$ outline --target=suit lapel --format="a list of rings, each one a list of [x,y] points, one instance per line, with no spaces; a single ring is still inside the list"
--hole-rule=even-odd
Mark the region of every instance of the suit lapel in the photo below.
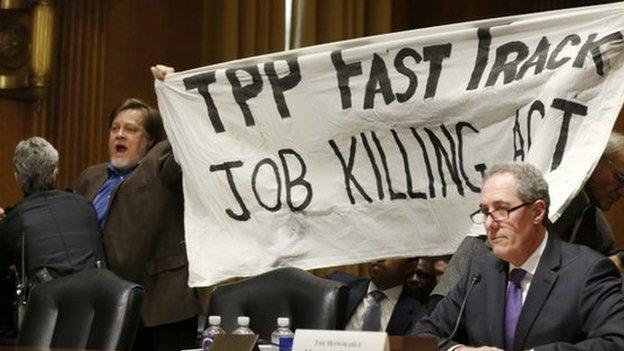
[[[416,308],[419,304],[415,298],[409,296],[405,292],[404,288],[395,306],[386,329],[386,333],[393,335],[404,335],[410,327],[411,321],[414,320],[414,313],[417,313]]]
[[[350,290],[346,314],[345,326],[348,324],[356,309],[365,296],[368,289],[368,286],[370,281],[366,279],[367,280],[357,280],[353,283],[349,284]]]
[[[558,276],[557,270],[561,263],[561,242],[552,236],[549,236],[547,245],[541,258],[534,276],[531,281],[531,284],[520,315],[518,321],[514,341],[514,349],[523,349],[530,331],[545,302],[549,296],[557,280]]]
[[[88,188],[86,190],[85,196],[92,202],[102,186],[107,179],[108,178],[108,174],[106,168],[106,166],[103,166],[103,169],[97,173],[94,177],[94,181],[90,183],[93,184]]]
[[[507,264],[501,260],[497,260],[493,274],[489,274],[485,275],[486,282],[483,283],[487,288],[486,296],[488,300],[487,305],[487,315],[486,319],[488,322],[490,334],[490,339],[492,342],[492,346],[504,348],[504,318],[506,298],[507,278]]]
[[[143,163],[146,162],[150,162],[150,159],[144,158],[134,171],[128,176],[127,180],[121,183],[121,184],[116,191],[123,189],[123,190],[131,188],[133,189],[145,187],[153,178],[147,171],[148,167],[145,167]]]

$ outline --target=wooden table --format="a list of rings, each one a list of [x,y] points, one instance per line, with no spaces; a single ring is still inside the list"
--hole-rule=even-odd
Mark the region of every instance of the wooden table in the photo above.
[[[431,337],[413,336],[389,336],[390,351],[438,351],[437,343],[435,338]]]

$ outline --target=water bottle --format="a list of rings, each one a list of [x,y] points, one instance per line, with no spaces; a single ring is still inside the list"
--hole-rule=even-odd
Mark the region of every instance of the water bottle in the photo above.
[[[209,321],[209,327],[204,330],[202,334],[202,351],[208,351],[213,343],[216,336],[222,334],[226,334],[224,330],[220,327],[221,321],[221,316],[209,316],[208,323]]]
[[[233,332],[232,330],[232,334],[242,335],[253,334],[251,335],[256,334],[249,328],[249,324],[250,320],[248,316],[239,316],[237,319],[238,326]]]
[[[277,323],[278,327],[271,335],[272,351],[291,351],[292,349],[294,334],[289,328],[290,324],[290,319],[285,317],[277,318]]]

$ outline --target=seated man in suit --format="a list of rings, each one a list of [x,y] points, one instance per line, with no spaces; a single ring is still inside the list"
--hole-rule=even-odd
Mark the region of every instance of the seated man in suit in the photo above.
[[[409,293],[408,289],[404,289],[404,283],[409,276],[413,275],[418,259],[414,258],[394,258],[372,262],[369,266],[369,274],[372,279],[359,278],[350,276],[334,274],[328,278],[344,282],[350,289],[346,317],[347,324],[344,329],[349,330],[380,331],[384,330],[391,335],[404,335],[426,312],[424,308],[413,295]]]
[[[511,163],[493,166],[485,175],[478,211],[470,216],[475,223],[484,223],[488,240],[492,247],[492,251],[471,259],[460,282],[437,306],[431,315],[418,322],[411,333],[433,335],[443,340],[439,343],[455,350],[469,350],[473,347],[513,350],[537,349],[542,350],[624,350],[624,295],[621,289],[619,273],[611,260],[584,246],[566,243],[548,232],[545,224],[549,203],[548,185],[535,167],[525,163]]]
[[[612,132],[602,156],[599,162],[585,185],[584,189],[577,195],[555,223],[549,225],[549,232],[566,241],[587,246],[611,258],[621,272],[624,272],[624,251],[618,250],[615,246],[613,233],[602,211],[608,211],[624,194],[624,140],[624,135],[616,132]],[[442,278],[432,293],[430,301],[430,309],[456,285],[471,258],[491,250],[484,237],[477,237],[467,236],[462,242],[452,257]]]

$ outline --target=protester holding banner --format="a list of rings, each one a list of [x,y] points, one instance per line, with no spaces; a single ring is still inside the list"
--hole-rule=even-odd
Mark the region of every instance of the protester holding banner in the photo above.
[[[467,351],[473,347],[490,346],[496,349],[519,350],[537,349],[542,350],[624,350],[624,297],[618,272],[609,259],[584,246],[566,243],[548,231],[544,224],[548,211],[550,199],[548,185],[537,168],[527,163],[511,163],[494,166],[486,173],[478,211],[472,215],[472,220],[485,226],[492,252],[471,259],[464,274],[455,288],[438,305],[431,315],[417,323],[412,333],[434,335],[440,340],[438,345]]]
[[[613,233],[601,210],[609,210],[614,203],[619,200],[624,192],[624,175],[617,169],[624,169],[624,136],[616,132],[612,132],[602,157],[581,193],[575,198],[557,221],[549,229],[549,233],[556,235],[566,241],[587,246],[611,258],[621,272],[624,271],[621,256],[615,246]],[[453,256],[445,273],[432,293],[431,302],[434,306],[442,297],[446,296],[457,283],[464,272],[470,259],[484,253],[488,252],[490,248],[485,236],[474,237],[468,235]]]
[[[197,304],[195,291],[187,286],[188,272],[184,233],[182,181],[181,169],[174,159],[170,144],[165,140],[159,112],[140,100],[129,98],[114,108],[109,115],[110,131],[108,141],[110,162],[88,167],[78,179],[76,190],[93,201],[103,232],[103,238],[110,269],[123,278],[143,285],[145,292],[141,314],[141,322],[134,350],[176,350],[194,347],[197,323]]]

